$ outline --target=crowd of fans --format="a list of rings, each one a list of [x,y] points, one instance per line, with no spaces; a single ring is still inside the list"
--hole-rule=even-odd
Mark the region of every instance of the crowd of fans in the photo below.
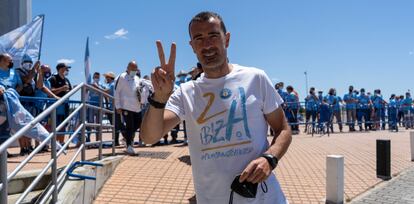
[[[275,84],[275,88],[281,96],[285,102],[283,106],[285,114],[288,120],[294,134],[299,134],[299,124],[305,124],[304,132],[314,131],[318,128],[322,128],[327,125],[331,133],[334,132],[333,124],[336,123],[340,132],[342,132],[344,123],[348,126],[350,132],[356,131],[355,125],[358,125],[360,131],[377,130],[385,130],[387,123],[389,131],[398,131],[398,127],[404,127],[407,129],[414,127],[414,107],[410,92],[406,92],[405,95],[400,95],[392,94],[387,102],[383,97],[380,89],[374,90],[373,94],[362,88],[358,91],[353,86],[349,86],[349,92],[344,94],[343,98],[337,95],[335,88],[331,88],[325,96],[322,90],[316,91],[315,87],[311,87],[303,103],[299,103],[299,96],[292,86],[287,86],[285,92],[283,81]],[[346,122],[343,121],[345,117],[346,115]]]
[[[414,128],[413,119],[413,102],[409,92],[399,96],[392,94],[388,101],[384,100],[379,89],[373,91],[374,95],[364,89],[355,90],[353,86],[349,86],[349,92],[342,97],[337,96],[336,89],[331,88],[326,95],[312,87],[302,104],[299,99],[299,95],[292,86],[287,86],[285,90],[283,82],[275,84],[275,88],[284,101],[283,108],[294,135],[299,133],[299,125],[304,124],[304,132],[314,131],[324,125],[334,132],[333,124],[337,124],[339,131],[343,132],[343,124],[349,125],[349,131],[356,131],[355,125],[359,126],[359,131],[376,130],[384,130],[387,123],[389,130],[398,130],[398,126],[408,128]],[[115,104],[115,121],[110,113],[105,114],[101,119],[98,110],[89,108],[87,114],[88,123],[100,123],[103,119],[115,125],[115,146],[120,146],[120,132],[123,136],[127,154],[134,154],[134,137],[139,128],[143,117],[149,106],[148,99],[153,90],[149,75],[141,77],[141,73],[136,62],[131,60],[123,72],[117,76],[112,72],[104,73],[104,84],[101,80],[101,73],[95,72],[88,84],[114,97],[115,103],[109,98],[101,97],[99,93],[92,91],[88,93],[88,103],[98,106],[102,99],[105,108],[112,110]],[[23,97],[36,97],[35,100],[20,100],[23,107],[35,117],[42,112],[52,103],[71,91],[73,87],[68,77],[70,72],[70,66],[64,63],[57,63],[56,68],[56,73],[52,75],[52,69],[46,64],[42,64],[38,61],[34,63],[30,57],[25,54],[20,65],[13,65],[12,57],[3,52],[0,56],[0,96],[4,93],[5,89],[14,89]],[[188,72],[181,70],[177,75],[175,88],[178,88],[180,84],[190,80],[195,80],[203,73],[202,66],[198,64]],[[0,97],[0,144],[10,137],[10,132],[5,115],[6,109],[3,102],[4,98]],[[187,138],[185,122],[171,130],[172,139],[168,142],[168,135],[164,136],[164,141],[157,144],[173,144],[181,142],[177,139],[179,130],[184,130],[184,146]],[[70,107],[68,102],[58,108],[56,112],[57,125],[61,124],[70,114]],[[33,149],[32,139],[25,137],[19,138],[20,155],[29,154]],[[87,128],[86,142],[91,141],[91,134],[95,133],[97,137],[97,129]],[[65,129],[57,137],[57,141],[63,145],[65,136]],[[50,132],[50,117],[41,122]],[[139,137],[138,146],[144,146]],[[43,151],[47,151],[49,147],[45,146]],[[342,120],[346,114],[346,123]],[[39,142],[35,142],[36,147]]]

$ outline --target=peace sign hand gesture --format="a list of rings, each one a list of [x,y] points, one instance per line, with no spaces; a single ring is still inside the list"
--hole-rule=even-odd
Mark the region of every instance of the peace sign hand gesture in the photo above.
[[[176,48],[176,44],[174,43],[171,44],[171,49],[168,64],[166,63],[165,58],[164,51],[162,46],[161,41],[156,41],[157,48],[160,61],[160,66],[154,69],[151,74],[151,79],[154,89],[154,99],[158,102],[163,103],[167,102],[168,98],[169,98],[173,91],[175,80],[175,68]]]

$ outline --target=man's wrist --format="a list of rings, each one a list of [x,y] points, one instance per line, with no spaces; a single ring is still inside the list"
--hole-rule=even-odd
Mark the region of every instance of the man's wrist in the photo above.
[[[148,98],[148,100],[149,104],[155,108],[160,109],[164,109],[166,105],[166,101],[169,99],[167,97],[167,100],[164,99],[160,99],[160,100],[155,98],[154,95],[155,94],[151,94]],[[163,101],[165,100],[165,102]],[[161,102],[162,101],[164,102]]]
[[[155,92],[151,95],[149,96],[155,101],[161,103],[166,103],[168,100],[170,96],[171,95],[165,96],[161,95],[163,94],[157,94],[159,93]]]
[[[278,158],[268,153],[264,153],[263,155],[262,153],[262,157],[266,159],[271,167],[273,171],[274,168],[275,169],[278,163]]]

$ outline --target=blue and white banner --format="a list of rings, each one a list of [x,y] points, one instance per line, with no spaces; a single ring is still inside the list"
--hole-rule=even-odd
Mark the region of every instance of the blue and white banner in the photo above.
[[[37,60],[39,58],[41,46],[42,36],[42,31],[44,16],[40,15],[35,17],[32,22],[29,23],[1,36],[0,37],[0,53],[9,53],[13,57],[13,61],[15,66],[19,67],[22,59],[25,54],[29,55],[33,60]]]

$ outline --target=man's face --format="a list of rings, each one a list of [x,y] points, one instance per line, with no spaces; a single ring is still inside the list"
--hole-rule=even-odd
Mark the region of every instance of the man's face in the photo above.
[[[100,75],[98,74],[94,74],[93,79],[99,81],[100,79]]]
[[[130,63],[132,64],[129,64],[127,68],[128,72],[135,71],[139,72],[138,71],[138,66],[134,63]]]
[[[69,68],[65,67],[61,68],[58,70],[58,72],[59,74],[64,75],[65,75],[65,72],[69,73],[67,72],[69,72]]]
[[[114,80],[110,77],[105,77],[106,84],[107,83],[109,83],[113,81]]]
[[[230,33],[224,33],[222,29],[220,24],[220,20],[212,17],[208,21],[200,22],[193,22],[190,29],[191,38],[190,43],[193,49],[193,51],[197,56],[198,60],[201,64],[204,70],[205,69],[217,68],[227,63],[227,49],[229,45]]]
[[[42,72],[44,76],[44,79],[46,79],[50,77],[51,75],[51,70],[49,66],[45,65],[43,65],[42,67],[41,65]]]
[[[6,55],[0,62],[0,67],[7,68],[8,68],[9,64],[13,62],[11,57],[10,55]]]

